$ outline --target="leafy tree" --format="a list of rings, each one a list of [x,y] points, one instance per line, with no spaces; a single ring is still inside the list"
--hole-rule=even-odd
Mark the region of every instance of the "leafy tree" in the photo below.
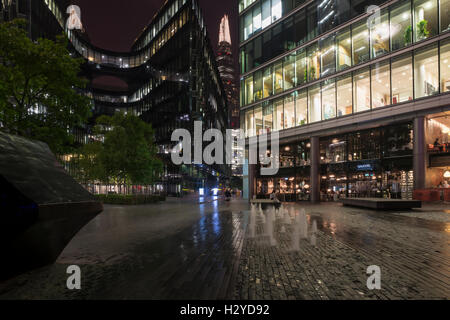
[[[116,183],[120,185],[129,185],[136,184],[147,185],[152,184],[162,170],[162,163],[157,156],[157,150],[154,141],[154,131],[151,125],[146,123],[138,117],[130,114],[116,113],[113,117],[102,116],[97,119],[97,124],[94,128],[94,133],[97,137],[97,141],[103,140],[103,142],[91,142],[82,148],[79,163],[81,171],[84,172],[84,177],[91,181],[97,180],[106,183]]]
[[[93,141],[84,145],[78,150],[78,154],[71,159],[72,165],[76,168],[71,173],[79,182],[86,185],[90,182],[97,181],[105,183],[109,183],[108,178],[105,173],[105,170],[100,160],[99,156],[103,150],[103,144],[99,141]]]
[[[25,28],[26,24],[25,20],[16,20],[0,24],[0,129],[7,132],[46,142],[55,153],[62,154],[68,151],[74,140],[71,129],[85,125],[90,115],[90,99],[77,91],[85,87],[86,82],[78,76],[83,59],[76,59],[70,56],[67,37],[63,35],[57,37],[56,41],[45,39],[39,39],[33,42],[27,35]]]

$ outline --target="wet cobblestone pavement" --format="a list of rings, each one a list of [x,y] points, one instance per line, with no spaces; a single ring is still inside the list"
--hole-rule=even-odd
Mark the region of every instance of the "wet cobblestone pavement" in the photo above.
[[[0,284],[0,299],[310,299],[450,299],[450,254],[449,250],[450,228],[450,207],[444,205],[428,206],[421,210],[401,212],[381,212],[344,207],[330,203],[318,205],[300,204],[283,206],[290,215],[277,214],[273,225],[275,245],[270,245],[265,224],[267,217],[256,214],[255,237],[250,237],[249,223],[251,217],[248,204],[242,201],[234,202],[173,200],[163,204],[133,207],[106,206],[105,211],[83,229],[72,241],[54,265],[42,268]],[[291,250],[294,231],[293,220],[301,208],[305,208],[309,227],[315,221],[318,227],[316,245],[312,245],[309,239],[301,239],[297,251]],[[82,271],[82,289],[71,291],[66,288],[66,267],[73,264],[79,265]],[[371,265],[378,265],[381,269],[381,290],[368,290],[366,268]]]

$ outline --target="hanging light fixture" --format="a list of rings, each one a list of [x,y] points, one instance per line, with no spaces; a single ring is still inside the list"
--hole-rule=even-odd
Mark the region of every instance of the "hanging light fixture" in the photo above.
[[[444,173],[444,178],[450,178],[450,170],[446,170]]]

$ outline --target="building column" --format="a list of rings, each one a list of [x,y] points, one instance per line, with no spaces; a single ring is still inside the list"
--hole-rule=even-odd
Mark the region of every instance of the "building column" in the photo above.
[[[311,163],[310,176],[310,202],[315,203],[320,202],[320,152],[319,137],[312,137],[311,140],[310,159]]]
[[[413,138],[414,136],[413,157],[414,183],[414,189],[424,189],[425,187],[426,156],[425,126],[425,118],[422,116],[414,119]]]
[[[256,195],[256,173],[257,165],[255,164],[250,164],[248,165],[249,169],[248,175],[249,193],[249,201],[253,199],[254,195]]]

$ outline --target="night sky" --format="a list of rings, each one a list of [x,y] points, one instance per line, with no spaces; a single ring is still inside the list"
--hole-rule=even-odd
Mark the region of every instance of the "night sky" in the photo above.
[[[129,51],[134,41],[143,29],[149,23],[156,12],[163,4],[165,0],[73,0],[71,4],[77,4],[81,10],[81,20],[93,44],[102,48],[115,51],[125,52]],[[217,46],[220,21],[224,14],[228,14],[230,19],[230,24],[236,68],[238,71],[238,6],[236,0],[199,0],[207,26],[208,32],[210,36],[213,49],[216,50]]]

